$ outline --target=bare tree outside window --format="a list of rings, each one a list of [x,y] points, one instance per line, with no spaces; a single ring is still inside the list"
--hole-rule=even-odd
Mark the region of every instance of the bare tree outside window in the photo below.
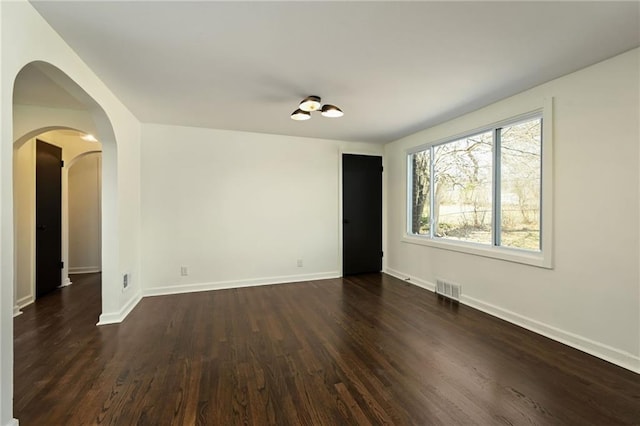
[[[415,235],[531,250],[540,250],[540,232],[542,121],[540,117],[507,125],[427,148],[410,155],[411,179],[411,216],[410,233]],[[496,182],[493,176],[499,171]]]
[[[437,146],[434,150],[434,174],[436,178],[435,186],[434,221],[435,237],[490,244],[492,240],[492,132],[483,133]]]
[[[411,230],[413,234],[424,234],[428,235],[430,232],[430,150],[414,153],[411,157],[413,174],[412,179],[412,219]]]
[[[541,158],[541,120],[538,119],[501,128],[501,245],[512,247],[535,250],[540,250]]]

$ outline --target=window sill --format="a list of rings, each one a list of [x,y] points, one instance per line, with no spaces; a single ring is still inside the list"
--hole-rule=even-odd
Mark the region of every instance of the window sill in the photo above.
[[[400,241],[406,243],[432,247],[439,249],[458,252],[495,259],[528,265],[548,269],[552,269],[551,255],[540,252],[531,252],[523,250],[489,246],[484,246],[479,244],[448,240],[436,239],[405,234]]]

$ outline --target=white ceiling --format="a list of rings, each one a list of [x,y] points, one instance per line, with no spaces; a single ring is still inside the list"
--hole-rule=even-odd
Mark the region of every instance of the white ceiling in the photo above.
[[[142,122],[149,122],[356,141],[388,142],[605,59],[640,45],[640,2],[299,2],[171,2],[31,1],[37,10]],[[346,116],[335,120],[316,115],[306,122],[295,122],[288,117],[305,95],[319,95],[326,102],[341,106]]]

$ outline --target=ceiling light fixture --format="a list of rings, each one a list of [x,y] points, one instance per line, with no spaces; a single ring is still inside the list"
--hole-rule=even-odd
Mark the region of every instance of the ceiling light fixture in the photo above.
[[[307,120],[311,118],[311,112],[316,111],[320,111],[322,116],[332,118],[342,117],[344,114],[341,109],[336,106],[329,104],[321,105],[321,98],[318,96],[308,96],[303,99],[299,105],[299,108],[294,111],[291,115],[291,119],[298,121]]]
[[[309,96],[304,99],[300,102],[299,108],[303,111],[309,112],[318,110],[321,106],[321,98],[317,96]]]
[[[91,142],[97,142],[97,140],[93,135],[89,134],[86,134],[81,137],[81,138],[86,141]]]
[[[294,120],[298,121],[302,121],[307,120],[311,118],[311,116],[310,112],[307,112],[300,109],[297,109],[292,113],[291,118]]]
[[[342,117],[344,114],[341,109],[333,105],[327,104],[326,104],[322,107],[321,111],[321,115],[325,117],[334,118]]]

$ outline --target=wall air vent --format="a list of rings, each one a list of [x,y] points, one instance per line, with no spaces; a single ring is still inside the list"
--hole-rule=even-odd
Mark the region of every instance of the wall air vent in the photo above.
[[[436,279],[436,292],[437,294],[448,298],[459,302],[461,295],[461,286],[457,284],[451,283],[440,279]]]

